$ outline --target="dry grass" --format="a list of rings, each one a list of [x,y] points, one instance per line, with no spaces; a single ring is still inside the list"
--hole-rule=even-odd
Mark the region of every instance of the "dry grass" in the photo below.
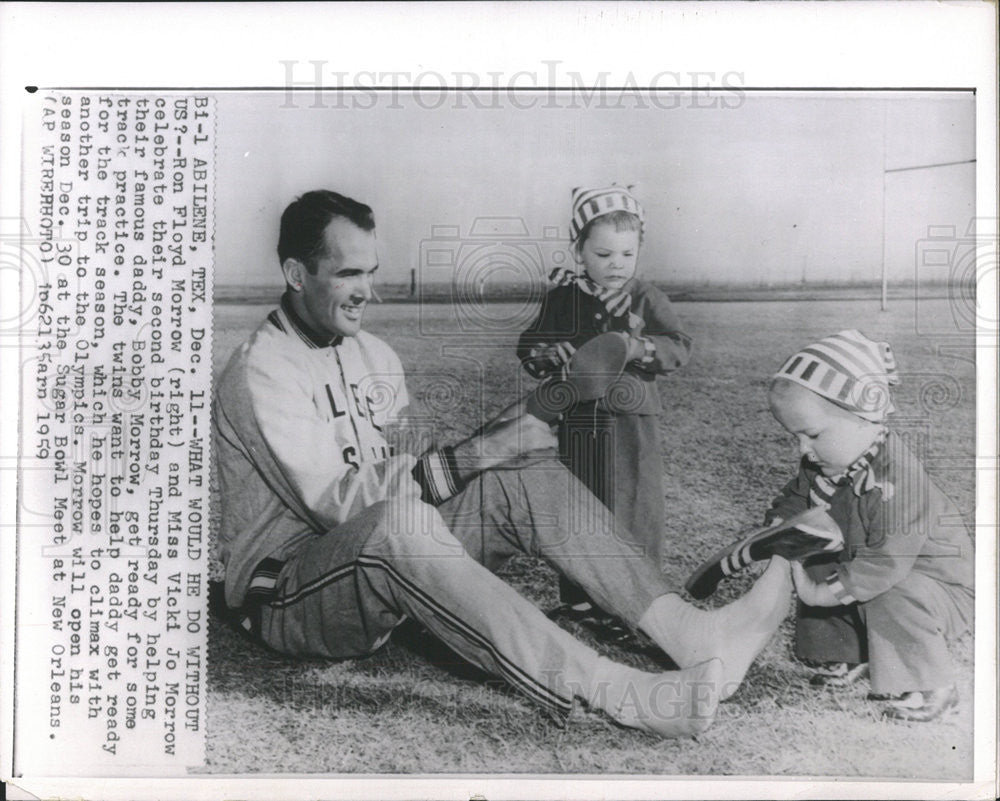
[[[387,646],[367,660],[301,662],[268,652],[215,622],[210,633],[208,772],[463,773],[582,773],[672,775],[787,775],[967,779],[972,770],[971,637],[954,649],[963,671],[960,712],[937,723],[904,725],[882,721],[864,686],[841,692],[811,690],[805,670],[791,657],[790,621],[761,655],[740,691],[721,707],[716,724],[697,739],[662,741],[614,726],[601,716],[581,711],[562,729],[510,690],[462,662],[415,626],[402,626]],[[812,339],[851,326],[892,342],[905,380],[898,395],[899,423],[925,432],[932,473],[971,522],[974,499],[974,363],[971,337],[920,336],[917,328],[933,313],[937,331],[949,316],[947,301],[922,302],[918,322],[912,302],[897,301],[888,313],[879,313],[875,302],[686,303],[678,307],[697,343],[693,363],[661,384],[667,410],[663,418],[668,527],[674,558],[664,569],[680,583],[705,555],[732,538],[735,530],[758,521],[771,498],[795,469],[794,446],[768,414],[765,401],[766,380],[784,356]],[[371,309],[367,327],[394,344],[408,371],[411,394],[438,404],[440,441],[453,441],[514,398],[523,381],[512,353],[516,333],[498,333],[478,341],[468,336],[421,337],[421,332],[447,330],[450,310],[394,305]],[[218,306],[216,310],[215,359],[217,370],[267,311],[265,307]],[[555,604],[555,576],[544,563],[520,557],[506,567],[503,576],[543,608]],[[603,650],[611,656],[654,670],[663,664],[648,655]],[[748,586],[748,579],[721,587],[716,604],[737,596]],[[457,377],[454,394],[441,392],[441,375]]]

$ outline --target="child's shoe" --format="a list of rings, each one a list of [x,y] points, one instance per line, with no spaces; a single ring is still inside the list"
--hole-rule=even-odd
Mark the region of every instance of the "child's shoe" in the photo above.
[[[810,679],[810,685],[817,687],[830,687],[837,688],[849,686],[869,676],[869,666],[867,662],[859,663],[835,662],[816,662],[809,660],[803,660],[804,664],[813,669],[813,674]]]
[[[951,686],[934,690],[908,692],[888,698],[888,703],[883,713],[886,718],[903,721],[924,722],[933,721],[940,717],[946,712],[956,707],[958,703],[958,692],[955,684]]]

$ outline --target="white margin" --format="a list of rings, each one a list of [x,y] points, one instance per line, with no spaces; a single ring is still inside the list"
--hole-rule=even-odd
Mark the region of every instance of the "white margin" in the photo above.
[[[281,59],[324,60],[332,69],[454,73],[540,71],[546,59],[586,76],[608,71],[612,78],[672,71],[740,72],[743,87],[974,87],[977,93],[977,217],[997,219],[997,75],[996,4],[987,2],[904,2],[619,3],[353,4],[339,7],[315,4],[26,4],[9,2],[0,4],[0,215],[20,216],[20,139],[24,86],[211,87],[281,86]],[[438,798],[621,798],[996,798],[997,470],[996,340],[991,338],[978,361],[977,408],[977,530],[976,733],[975,780],[970,784],[705,778],[572,777],[506,778],[472,776],[315,778],[291,776],[248,778],[198,776],[182,780],[133,780],[17,779],[18,787],[38,797],[119,798]],[[0,347],[0,639],[2,776],[10,773],[15,476],[9,447],[16,442],[17,353]],[[18,299],[7,294],[1,299],[3,320]]]

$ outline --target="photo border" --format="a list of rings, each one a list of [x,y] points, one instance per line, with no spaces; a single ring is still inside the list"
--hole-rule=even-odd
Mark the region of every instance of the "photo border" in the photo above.
[[[58,16],[45,4],[8,3],[0,8],[0,170],[5,177],[0,192],[0,216],[20,215],[20,147],[24,86],[106,88],[119,90],[281,88],[281,60],[336,62],[337,71],[382,70],[415,76],[430,71],[488,76],[492,73],[540,72],[548,59],[592,82],[607,71],[609,85],[627,85],[630,75],[652,75],[664,69],[696,75],[741,73],[742,88],[930,89],[967,87],[976,91],[977,216],[996,224],[996,5],[984,3],[680,3],[654,4],[421,5],[283,6],[276,22],[271,5],[144,6],[133,16],[113,6],[60,5]],[[444,798],[710,797],[719,798],[876,798],[996,797],[996,537],[977,543],[975,781],[968,783],[701,777],[503,777],[470,775],[422,777],[202,776],[144,781],[141,797],[254,798]],[[996,531],[996,344],[989,332],[979,340],[989,357],[977,359],[977,531]],[[16,459],[4,454],[18,435],[7,414],[0,429],[0,489],[3,499],[0,598],[0,645],[9,646],[13,619],[12,566]],[[90,780],[25,777],[16,783],[24,791],[42,797],[137,798],[135,779]],[[10,733],[12,652],[2,647],[3,686],[1,711],[5,735]],[[17,381],[1,381],[0,408],[17,408]],[[3,773],[9,776],[11,740],[4,736]],[[13,353],[4,351],[0,375],[10,375]],[[551,31],[567,31],[566,40],[553,44]],[[473,46],[478,40],[504,44],[494,48]],[[417,24],[422,32],[417,43],[410,34]]]

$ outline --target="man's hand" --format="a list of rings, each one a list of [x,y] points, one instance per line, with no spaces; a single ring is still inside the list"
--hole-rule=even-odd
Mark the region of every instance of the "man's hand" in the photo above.
[[[531,415],[525,414],[515,418],[506,420],[497,419],[488,424],[482,432],[464,441],[455,447],[454,453],[461,479],[467,481],[479,473],[512,460],[538,451],[557,447],[557,439],[549,425]]]
[[[548,424],[531,415],[526,414],[500,423],[480,440],[484,457],[490,463],[485,469],[533,452],[557,447],[557,438]]]
[[[433,427],[422,421],[406,416],[383,423],[383,435],[390,447],[392,455],[409,454],[418,457],[425,453],[433,447]]]
[[[840,601],[825,582],[817,582],[807,573],[801,562],[791,561],[791,567],[792,577],[796,593],[804,605],[815,607],[829,607],[842,605]]]

